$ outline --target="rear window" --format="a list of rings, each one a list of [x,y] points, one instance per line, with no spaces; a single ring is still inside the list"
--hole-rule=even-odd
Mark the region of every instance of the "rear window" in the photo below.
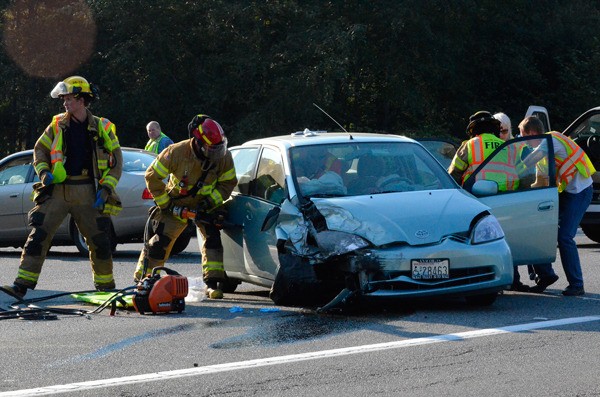
[[[156,156],[152,154],[144,152],[132,151],[123,150],[123,171],[127,172],[144,171],[148,168],[155,158]]]

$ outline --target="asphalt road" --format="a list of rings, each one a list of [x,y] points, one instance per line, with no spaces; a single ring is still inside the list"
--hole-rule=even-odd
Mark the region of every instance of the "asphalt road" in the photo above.
[[[494,395],[527,396],[600,396],[600,273],[597,259],[600,246],[581,235],[577,238],[582,259],[587,294],[583,297],[561,297],[560,292],[567,284],[559,261],[555,267],[561,279],[544,294],[505,292],[492,307],[472,308],[459,301],[434,301],[361,308],[351,312],[321,315],[310,310],[273,306],[265,289],[243,284],[237,293],[226,294],[224,300],[188,302],[184,314],[144,315],[121,310],[111,317],[108,310],[89,316],[60,315],[54,320],[4,320],[0,322],[1,396],[71,395],[76,396],[275,396],[338,395],[477,396]],[[37,289],[26,296],[30,298],[66,291],[88,290],[92,287],[89,261],[75,254],[75,248],[58,248],[52,250],[47,260]],[[141,245],[123,245],[115,256],[115,274],[119,288],[132,284],[132,275]],[[199,252],[193,239],[187,252],[174,258],[168,265],[194,281],[200,277]],[[20,250],[1,249],[2,284],[10,283],[16,274]],[[62,307],[95,308],[81,305],[68,296],[42,303]],[[5,308],[15,300],[0,293],[0,307]],[[520,273],[527,282],[525,268]]]

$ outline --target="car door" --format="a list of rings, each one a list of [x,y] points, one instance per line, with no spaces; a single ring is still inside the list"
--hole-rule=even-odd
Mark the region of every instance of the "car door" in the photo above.
[[[585,112],[581,115],[566,128],[562,133],[568,136],[584,150],[596,168],[596,172],[592,175],[593,181],[593,193],[592,200],[580,224],[583,231],[587,237],[596,242],[600,242],[600,107],[595,107]]]
[[[494,151],[475,171],[466,181],[464,188],[474,194],[482,202],[489,206],[503,228],[512,253],[514,265],[547,263],[556,260],[556,252],[558,221],[558,191],[555,181],[555,168],[554,157],[550,135],[538,136],[537,140],[530,137],[519,138],[508,141]],[[513,165],[517,170],[517,165],[532,152],[532,148],[538,147],[537,141],[545,142],[549,150],[537,162],[538,166],[527,167],[525,171],[517,172],[518,179],[513,181],[512,185],[499,190],[482,192],[477,190],[477,181],[486,180],[490,181],[491,171],[497,171],[506,167],[507,152],[517,153]],[[536,175],[541,172],[548,172],[549,186],[537,186]]]
[[[279,205],[284,199],[285,174],[283,168],[282,155],[276,147],[255,147],[231,148],[238,180],[238,184],[227,204],[228,218],[230,225],[224,230],[223,237],[225,267],[227,272],[235,277],[237,272],[242,276],[272,280],[277,268],[276,236],[273,229],[262,231],[262,226],[270,210]]]
[[[227,223],[221,234],[224,253],[224,263],[225,269],[228,274],[240,273],[245,273],[245,263],[243,251],[244,243],[243,237],[246,208],[250,199],[249,192],[250,181],[254,179],[260,149],[257,145],[249,147],[235,147],[230,149],[233,158],[236,175],[238,182],[233,191],[230,198],[225,202],[227,213]]]
[[[285,172],[284,174],[282,156],[278,148],[263,145],[260,155],[255,179],[251,181],[248,201],[245,210],[245,219],[243,231],[244,245],[244,257],[246,266],[250,274],[272,280],[278,265],[278,256],[276,246],[277,240],[273,227],[262,232],[262,226],[270,211],[276,206],[280,205],[284,198]]]
[[[28,211],[32,208],[33,204],[30,199],[30,195],[32,191],[32,180],[34,173],[31,163],[31,156],[16,158],[4,164],[0,170],[0,201],[3,203],[0,206],[0,223],[2,226],[0,229],[0,237],[2,240],[19,241],[25,239],[28,233],[27,228],[27,221]]]

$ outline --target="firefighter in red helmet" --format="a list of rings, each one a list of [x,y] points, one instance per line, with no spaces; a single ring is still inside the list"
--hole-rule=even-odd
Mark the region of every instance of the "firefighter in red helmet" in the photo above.
[[[215,215],[230,195],[237,182],[232,156],[227,147],[227,140],[220,124],[208,116],[200,114],[195,116],[188,126],[190,139],[171,145],[162,151],[147,170],[145,176],[147,187],[152,194],[157,206],[150,214],[152,227],[146,249],[141,253],[134,276],[137,281],[150,273],[154,267],[162,266],[168,258],[174,243],[187,226],[188,219],[181,210],[189,210],[196,214],[195,223],[203,238],[202,255],[202,264],[203,278],[207,287],[206,294],[210,299],[221,299],[223,295],[219,282],[224,281],[223,252],[220,235],[220,226]]]

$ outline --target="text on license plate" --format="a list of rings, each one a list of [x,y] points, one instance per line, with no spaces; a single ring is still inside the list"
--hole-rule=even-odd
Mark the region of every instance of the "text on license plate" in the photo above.
[[[415,260],[411,260],[411,268],[412,274],[411,278],[416,280],[419,279],[427,280],[434,279],[449,279],[449,259],[417,259]]]

